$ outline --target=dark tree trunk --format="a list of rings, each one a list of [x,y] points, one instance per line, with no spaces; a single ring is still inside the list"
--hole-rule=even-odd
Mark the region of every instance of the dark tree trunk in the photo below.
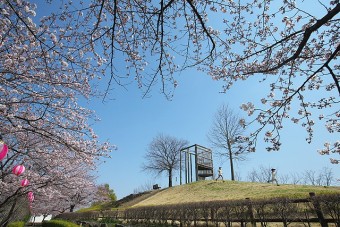
[[[169,172],[168,177],[169,175],[169,187],[172,187],[172,169],[170,168],[168,172]]]
[[[230,162],[231,176],[231,180],[234,181],[235,181],[234,171],[233,162],[233,155],[230,142],[228,139],[228,144],[229,156]]]
[[[73,203],[70,207],[70,212],[74,212],[75,205]]]

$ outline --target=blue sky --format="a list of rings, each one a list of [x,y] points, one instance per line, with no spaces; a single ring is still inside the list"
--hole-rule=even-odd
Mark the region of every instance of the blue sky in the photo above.
[[[194,70],[189,70],[176,77],[179,83],[172,101],[168,101],[163,95],[158,92],[159,87],[155,86],[152,91],[152,97],[142,99],[142,91],[135,87],[135,83],[125,88],[117,88],[112,96],[116,99],[103,103],[99,101],[89,103],[89,108],[93,109],[101,120],[93,126],[102,141],[107,140],[118,146],[118,150],[111,153],[111,159],[104,159],[105,163],[100,164],[98,170],[98,183],[109,183],[110,187],[114,189],[118,197],[121,198],[134,192],[134,190],[146,184],[157,183],[163,188],[167,186],[167,175],[156,176],[141,170],[141,165],[145,161],[144,157],[148,145],[158,133],[162,133],[190,141],[190,145],[195,144],[210,147],[206,136],[212,124],[213,117],[220,105],[227,104],[242,117],[247,117],[245,113],[239,108],[241,104],[250,101],[256,102],[266,94],[268,87],[257,82],[257,78],[243,82],[236,83],[234,87],[225,94],[221,93],[223,82],[214,81],[208,76]],[[262,166],[267,167],[275,167],[278,171],[278,175],[283,174],[299,173],[309,170],[321,171],[323,167],[331,168],[336,177],[340,179],[339,166],[330,164],[329,157],[319,155],[316,150],[322,146],[329,136],[323,127],[317,126],[317,136],[310,145],[305,142],[306,132],[299,126],[293,124],[288,121],[282,133],[282,149],[277,152],[267,152],[261,138],[256,152],[249,154],[247,160],[236,164],[235,171],[241,176],[241,180],[245,180],[249,172]],[[225,177],[230,179],[229,166],[228,162],[220,160],[218,156],[214,156],[214,162],[215,172],[219,165],[223,168]],[[179,173],[173,179],[174,186],[179,184]]]

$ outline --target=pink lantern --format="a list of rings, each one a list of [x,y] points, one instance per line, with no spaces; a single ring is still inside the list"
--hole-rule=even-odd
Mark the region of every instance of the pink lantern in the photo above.
[[[28,186],[29,184],[29,183],[28,179],[23,179],[21,182],[21,186],[24,187]]]
[[[32,191],[28,192],[28,199],[31,204],[34,200],[34,195]]]
[[[0,144],[0,161],[4,159],[8,152],[8,146],[4,143],[1,141]]]
[[[22,174],[25,170],[25,167],[22,165],[18,165],[14,166],[13,170],[13,174],[17,175],[18,176]]]

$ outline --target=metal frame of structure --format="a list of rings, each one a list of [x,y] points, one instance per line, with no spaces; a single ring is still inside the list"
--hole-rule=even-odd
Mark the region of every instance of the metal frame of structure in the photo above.
[[[213,164],[212,153],[211,149],[195,144],[194,145],[181,149],[180,154],[180,185],[182,185],[182,171],[183,166],[182,163],[184,161],[185,183],[189,183],[193,182],[193,178],[195,175],[195,181],[203,180],[207,177],[213,177]],[[194,167],[195,172],[192,171]],[[193,161],[194,158],[194,163]]]

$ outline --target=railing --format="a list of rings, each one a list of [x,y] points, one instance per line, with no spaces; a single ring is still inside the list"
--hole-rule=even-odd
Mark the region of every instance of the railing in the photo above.
[[[197,164],[208,167],[208,168],[212,168],[213,167],[213,163],[211,159],[210,159],[199,157],[197,161]]]
[[[198,170],[198,176],[212,176],[213,175],[213,171],[211,170]]]

